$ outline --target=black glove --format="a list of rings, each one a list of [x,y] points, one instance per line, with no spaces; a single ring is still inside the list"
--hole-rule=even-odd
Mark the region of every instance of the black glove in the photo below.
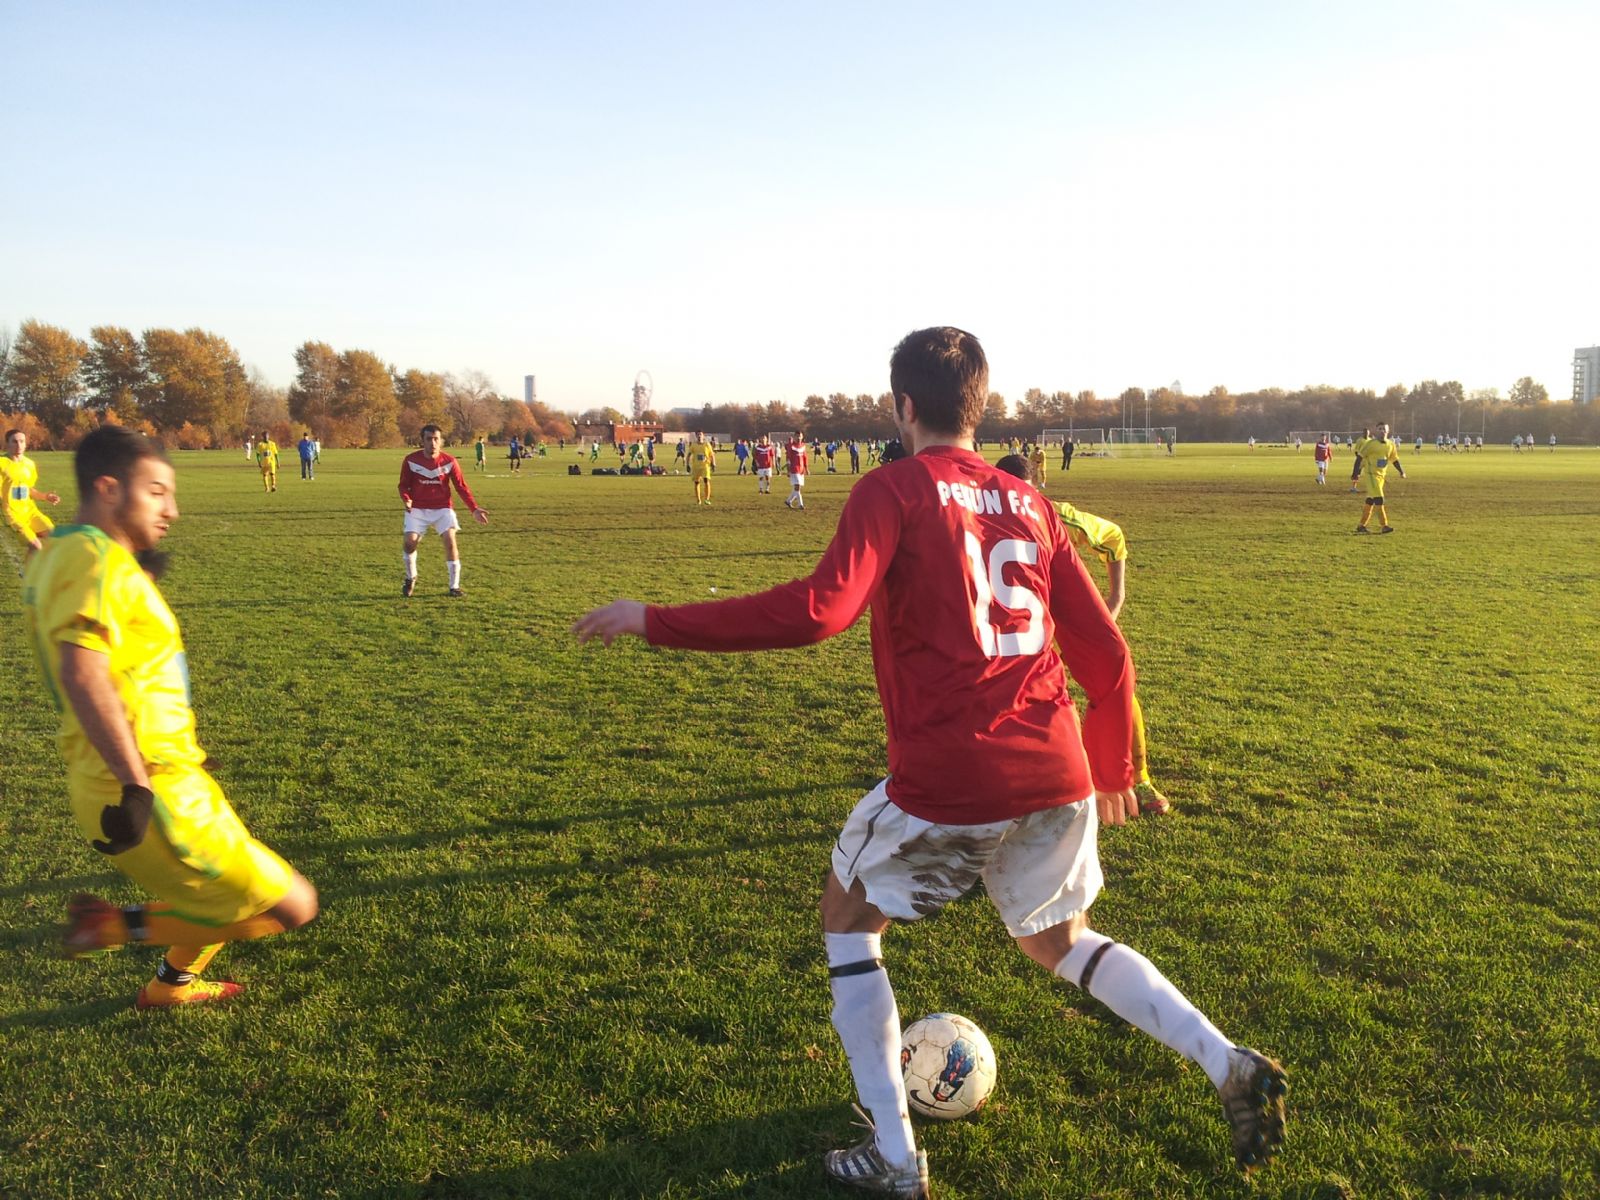
[[[107,840],[92,841],[93,848],[105,855],[117,855],[136,847],[144,840],[152,814],[154,797],[152,791],[139,785],[123,785],[120,804],[103,806],[100,820],[101,828]]]

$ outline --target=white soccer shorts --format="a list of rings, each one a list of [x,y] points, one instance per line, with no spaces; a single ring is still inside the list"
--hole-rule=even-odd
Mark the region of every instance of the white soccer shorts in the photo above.
[[[453,508],[420,509],[413,508],[405,512],[404,521],[404,533],[421,535],[431,528],[442,534],[460,528],[460,523]]]
[[[790,473],[789,480],[793,488],[802,488],[805,484],[805,474],[798,474]]]
[[[893,920],[913,921],[935,913],[983,879],[988,894],[1013,938],[1036,934],[1088,911],[1104,882],[1097,851],[1098,814],[1093,796],[1072,804],[1042,810],[1011,820],[979,825],[939,825],[908,814],[889,799],[885,780],[858,802],[836,842],[832,856],[832,872],[847,890],[860,879],[868,901]]]
[[[770,480],[773,474],[773,469],[769,467],[767,468],[756,468],[755,473],[758,478]]]

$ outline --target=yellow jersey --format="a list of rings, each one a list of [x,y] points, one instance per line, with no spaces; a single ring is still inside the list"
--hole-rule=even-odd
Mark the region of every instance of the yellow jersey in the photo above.
[[[712,446],[708,443],[690,443],[687,450],[687,459],[691,474],[709,474],[714,467],[715,455]]]
[[[268,439],[258,443],[255,450],[255,457],[261,471],[276,470],[278,453],[278,446],[274,441]]]
[[[17,524],[20,518],[30,515],[37,507],[31,495],[32,488],[37,484],[38,474],[36,464],[26,455],[14,459],[8,455],[0,457],[0,486],[4,486],[4,507],[7,518]]]
[[[1057,501],[1054,505],[1066,526],[1071,541],[1080,554],[1087,551],[1095,554],[1102,563],[1125,560],[1127,555],[1125,536],[1120,526],[1096,515],[1078,510],[1070,503]]]
[[[1388,466],[1398,463],[1398,447],[1393,439],[1381,439],[1373,437],[1356,442],[1354,453],[1361,456],[1363,473],[1374,475],[1381,481],[1384,477]]]
[[[144,762],[150,769],[199,767],[206,758],[196,739],[185,651],[176,619],[156,586],[129,551],[93,525],[70,525],[57,528],[30,562],[23,579],[25,629],[52,701],[62,718],[56,742],[73,778],[86,781],[117,782],[84,732],[73,707],[65,701],[60,675],[61,645],[70,644],[108,655],[111,676],[126,712]]]

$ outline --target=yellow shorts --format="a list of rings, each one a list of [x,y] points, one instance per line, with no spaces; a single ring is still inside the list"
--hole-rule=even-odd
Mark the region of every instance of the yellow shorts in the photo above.
[[[217,783],[202,769],[154,774],[155,810],[147,835],[138,846],[110,858],[110,862],[140,886],[174,906],[175,914],[200,924],[222,926],[260,914],[278,904],[289,892],[295,872],[281,857],[251,836]],[[72,807],[81,831],[92,841],[101,838],[100,816],[103,806],[120,802],[120,785],[76,777],[69,786]]]
[[[14,513],[7,513],[7,522],[13,533],[26,543],[31,544],[34,538],[42,539],[54,529],[54,522],[34,505],[28,509]]]
[[[1384,478],[1371,474],[1365,475],[1366,495],[1368,499],[1384,500]]]

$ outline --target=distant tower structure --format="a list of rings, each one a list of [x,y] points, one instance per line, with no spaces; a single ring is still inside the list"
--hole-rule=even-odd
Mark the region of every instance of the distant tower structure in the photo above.
[[[632,415],[635,420],[639,420],[650,409],[653,392],[653,381],[648,370],[640,370],[637,374],[632,390]]]
[[[1576,349],[1573,364],[1573,388],[1572,399],[1575,404],[1592,404],[1600,394],[1600,345]]]
[[[530,405],[537,401],[536,379],[535,375],[530,374],[524,376],[524,401]]]

